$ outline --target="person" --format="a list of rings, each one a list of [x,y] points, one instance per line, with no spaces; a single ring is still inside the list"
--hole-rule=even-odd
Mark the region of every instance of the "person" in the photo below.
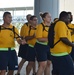
[[[74,47],[74,44],[72,43],[71,36],[70,32],[67,26],[68,25],[69,17],[67,12],[66,11],[62,11],[59,16],[59,20],[56,24],[54,28],[55,33],[54,38],[54,44],[59,40],[60,40],[54,47],[50,49],[51,55],[51,59],[53,67],[52,74],[53,75],[74,75],[74,68],[72,59],[70,55],[71,51],[71,48]]]
[[[26,61],[26,54],[28,46],[27,42],[25,45],[23,45],[21,44],[19,48],[18,57],[21,57],[22,59],[19,64],[18,71],[17,71],[16,75],[20,75],[20,72],[23,66],[23,65]],[[26,30],[30,25],[30,17],[33,15],[29,14],[26,16],[26,18],[28,22],[25,23],[22,27],[20,32],[20,36],[24,39],[26,37],[25,34],[27,30]]]
[[[7,75],[13,75],[15,69],[16,71],[18,69],[18,65],[17,60],[18,62],[16,52],[14,49],[15,45],[15,38],[19,44],[25,44],[26,42],[26,41],[21,39],[19,35],[19,33],[17,29],[18,28],[14,28],[16,27],[11,24],[12,18],[11,13],[9,12],[4,12],[3,16],[3,20],[4,22],[0,27],[0,75],[5,75],[7,69],[8,74],[7,72]]]
[[[36,33],[37,25],[38,21],[36,16],[34,15],[30,17],[31,24],[30,27],[28,27],[26,34],[25,40],[26,39],[29,46],[27,50],[26,56],[26,60],[29,62],[26,68],[26,75],[29,75],[31,70],[32,70],[33,67],[35,67],[34,63],[35,65],[36,52],[34,46],[36,42],[35,31]],[[36,75],[36,73],[33,73],[33,75]]]
[[[68,12],[69,20],[69,22],[68,27],[71,33],[72,43],[74,43],[74,24],[70,23],[73,21],[73,16],[71,12]],[[74,47],[72,47],[72,52],[70,54],[74,62]]]
[[[39,65],[37,73],[37,75],[42,75],[44,72],[44,75],[50,75],[50,63],[51,65],[50,56],[50,50],[48,44],[48,37],[47,39],[48,35],[48,31],[50,24],[51,20],[51,16],[50,13],[46,12],[42,14],[40,14],[42,18],[43,22],[42,23],[38,25],[36,33],[36,36],[37,40],[35,45],[37,57],[37,60]]]
[[[19,64],[18,70],[16,74],[16,75],[20,75],[20,72],[23,66],[23,65],[26,61],[26,54],[28,46],[28,43],[27,43],[24,45],[21,44],[19,48],[18,56],[22,58],[21,62]],[[33,15],[29,14],[26,16],[26,18],[28,22],[25,23],[22,27],[20,32],[20,36],[24,39],[26,36],[27,29],[26,31],[26,29],[30,26],[31,22],[30,21],[30,17]],[[34,66],[33,68],[33,73],[35,74],[36,73],[35,68]]]
[[[53,23],[59,20],[58,19],[58,18],[54,18]]]

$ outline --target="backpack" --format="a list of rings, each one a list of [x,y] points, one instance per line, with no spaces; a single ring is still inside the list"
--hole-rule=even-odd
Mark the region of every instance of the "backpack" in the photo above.
[[[31,30],[32,28],[31,27],[33,26],[29,26],[29,29],[28,34],[30,35]],[[36,30],[38,28],[33,28],[33,30]]]
[[[28,22],[24,23],[28,26]]]
[[[48,31],[44,28],[46,27],[50,27],[48,26],[44,26],[44,24],[42,22],[41,24],[43,28],[43,32],[45,30],[47,33]]]
[[[54,28],[56,24],[56,22],[53,23],[52,22],[48,31],[48,46],[49,44],[50,48],[52,48],[61,40],[57,41],[54,45],[54,37],[55,33]]]
[[[18,35],[15,31],[15,27],[13,25],[13,28],[7,28],[3,27],[3,29],[1,25],[0,26],[0,33],[1,31],[1,30],[5,30],[5,29],[13,31],[14,35],[14,38],[20,38],[22,37]],[[15,33],[17,36],[18,37],[15,37]]]

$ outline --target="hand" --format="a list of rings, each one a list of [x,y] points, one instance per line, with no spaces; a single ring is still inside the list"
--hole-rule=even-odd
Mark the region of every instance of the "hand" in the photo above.
[[[24,39],[22,40],[21,41],[22,46],[23,45],[26,44],[26,40]]]

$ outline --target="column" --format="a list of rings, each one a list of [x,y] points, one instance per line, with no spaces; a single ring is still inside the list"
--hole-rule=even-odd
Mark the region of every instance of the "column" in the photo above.
[[[34,14],[38,17],[39,23],[41,22],[40,15],[39,17],[39,12],[44,12],[42,13],[46,12],[50,12],[52,19],[52,20],[57,17],[58,17],[59,9],[59,0],[34,0]]]

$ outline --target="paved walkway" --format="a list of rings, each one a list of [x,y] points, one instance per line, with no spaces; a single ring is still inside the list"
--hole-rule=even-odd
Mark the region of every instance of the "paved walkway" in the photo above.
[[[26,66],[28,63],[29,62],[25,62],[20,73],[22,75],[26,75]],[[21,60],[22,59],[18,57],[18,64]],[[36,61],[36,69],[37,71],[38,64]],[[15,71],[14,74],[15,75],[17,71]],[[32,70],[30,74],[31,75],[32,75]],[[52,70],[52,65],[51,68]],[[50,75],[51,75],[51,74],[50,73]]]
[[[29,62],[25,62],[20,73],[22,75],[26,75],[26,67],[28,63]],[[18,57],[18,63],[22,60],[20,59],[22,58]],[[17,54],[19,49],[18,48],[18,46],[16,49],[15,47]],[[36,61],[36,69],[37,71],[38,64]],[[32,75],[33,72],[31,71],[30,75]],[[15,71],[14,74],[15,75],[17,71]],[[51,64],[51,68],[52,70],[52,66]],[[50,75],[51,75],[51,74],[50,73]]]

